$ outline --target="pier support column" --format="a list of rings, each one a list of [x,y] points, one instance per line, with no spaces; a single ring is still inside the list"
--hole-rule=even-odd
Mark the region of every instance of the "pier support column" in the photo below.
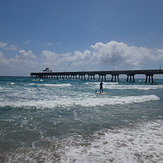
[[[154,82],[153,78],[154,74],[146,74],[145,73],[146,77],[145,83],[153,83]]]
[[[93,75],[93,79],[95,82],[95,75]]]
[[[128,73],[126,82],[135,82],[135,77],[134,79],[135,74],[129,74]]]
[[[101,75],[99,75],[99,80],[98,78],[99,82],[101,79]]]
[[[106,75],[103,75],[104,79],[105,82],[106,80]]]
[[[83,80],[86,80],[85,75],[86,74],[82,75],[83,76]]]
[[[82,74],[80,75],[79,76],[80,81],[81,80],[85,80],[86,78],[85,77],[85,73],[84,75]]]
[[[114,75],[113,73],[112,75],[111,82],[117,82],[118,81],[119,83],[119,74]]]
[[[92,75],[88,75],[87,81],[88,80],[90,80],[90,76]]]
[[[99,81],[106,81],[106,74],[101,74],[103,75],[99,75]],[[95,77],[94,75],[94,79],[95,81]]]
[[[91,75],[91,82],[93,79],[93,75]]]

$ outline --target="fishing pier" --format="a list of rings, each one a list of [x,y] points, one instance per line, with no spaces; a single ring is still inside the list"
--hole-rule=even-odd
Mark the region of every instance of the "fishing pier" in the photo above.
[[[73,79],[74,80],[86,80],[97,81],[95,80],[102,81],[107,81],[108,77],[110,80],[108,81],[115,82],[119,82],[120,75],[126,75],[126,82],[135,82],[135,75],[144,75],[145,77],[145,83],[153,83],[154,81],[154,75],[159,74],[163,74],[163,70],[162,69],[148,70],[122,70],[104,71],[86,71],[68,72],[53,72],[47,68],[41,72],[35,73],[33,72],[29,75],[33,78],[45,78],[62,79],[69,80]]]

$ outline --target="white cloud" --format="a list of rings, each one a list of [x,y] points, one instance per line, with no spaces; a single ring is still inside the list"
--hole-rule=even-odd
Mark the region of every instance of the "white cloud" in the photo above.
[[[10,45],[6,47],[5,46],[5,50],[17,50],[18,48],[14,45]]]
[[[90,56],[91,55],[89,50],[85,50],[84,52],[76,51],[75,51],[71,53],[63,53],[59,54],[48,50],[43,50],[42,53],[41,58],[41,62],[43,66],[44,64],[44,67],[53,67],[54,69],[58,69],[58,70],[60,69],[61,71],[67,69],[67,68],[70,69],[77,68],[77,67],[82,65],[85,64],[86,61],[89,60]]]
[[[7,46],[9,44],[2,42],[0,42],[0,48],[3,48]]]
[[[27,40],[26,39],[25,44],[29,45],[27,44],[30,44],[31,40]]]
[[[42,61],[43,65],[45,65],[49,67],[54,67],[61,70],[62,70],[64,66],[64,69],[70,68],[71,70],[87,68],[94,70],[98,70],[98,67],[103,68],[101,67],[105,67],[109,68],[116,67],[120,69],[125,68],[129,69],[145,67],[146,65],[152,61],[156,62],[160,59],[162,58],[163,60],[163,50],[159,49],[152,49],[141,47],[132,46],[128,46],[127,44],[120,42],[112,41],[110,42],[105,44],[100,42],[93,45],[91,45],[91,48],[82,52],[80,51],[75,51],[71,53],[68,53],[58,54],[52,51],[46,50],[42,51]]]
[[[67,67],[67,61],[66,57],[69,56],[71,56],[71,52],[70,54],[68,53],[61,53],[61,54],[53,52],[54,51],[47,50],[43,50],[41,54],[40,61],[42,68],[48,67],[52,69],[53,69],[57,70],[56,69],[60,71],[64,70],[65,67]]]
[[[105,64],[129,66],[139,66],[146,63],[150,60],[154,59],[153,51],[154,50],[141,47],[129,46],[128,45],[121,42],[112,41],[106,44],[102,43],[96,43],[96,44],[91,46],[93,50],[93,59],[96,60],[97,63],[101,64]]]
[[[9,64],[9,60],[5,59],[3,54],[4,53],[0,52],[0,68],[8,68]]]
[[[44,59],[48,61],[52,61],[50,60],[54,61],[58,56],[58,54],[54,52],[47,50],[43,50],[42,53],[43,60]]]
[[[16,59],[21,59],[22,60],[31,58],[32,59],[36,58],[36,57],[31,50],[27,51],[23,50],[19,50],[19,52],[17,56],[16,54]]]
[[[88,50],[83,51],[85,52],[76,51],[73,53],[69,53],[65,55],[63,55],[63,60],[67,63],[69,64],[67,65],[75,66],[79,66],[83,64],[85,64],[86,61],[90,60],[91,52]]]
[[[0,48],[4,49],[5,50],[17,50],[18,48],[14,45],[9,45],[8,43],[0,42]]]
[[[41,59],[41,63],[43,67],[55,67],[59,64],[60,60],[59,58],[59,54],[56,53],[48,50],[43,50],[41,56],[40,61]]]
[[[55,44],[52,42],[47,42],[48,47],[49,46],[53,46]]]
[[[52,42],[47,42],[43,44],[49,46],[54,46],[62,44],[59,42],[56,43]]]
[[[163,50],[161,49],[152,49],[141,47],[132,46],[128,46],[127,44],[120,42],[112,41],[110,42],[105,44],[100,42],[95,44],[91,46],[91,48],[82,52],[80,51],[75,51],[71,53],[63,53],[59,54],[52,51],[46,50],[42,51],[41,60],[42,65],[45,67],[49,67],[52,69],[63,71],[64,70],[68,71],[75,70],[82,70],[86,68],[86,69],[93,70],[99,70],[99,66],[101,68],[105,67],[109,68],[116,67],[119,69],[124,68],[131,69],[138,68],[145,68],[152,60],[152,62],[156,62],[161,59],[163,60]]]
[[[163,60],[163,49],[159,49],[157,50],[158,56],[157,58]]]
[[[29,71],[33,71],[32,70],[37,68],[39,65],[39,61],[38,63],[35,59],[37,58],[33,53],[31,50],[27,51],[23,50],[20,50],[18,54],[15,57],[8,59],[5,58],[2,52],[0,52],[0,75],[24,75],[29,74]]]
[[[83,52],[79,51],[75,51],[70,53],[57,53],[53,51],[47,50],[42,50],[41,55],[36,57],[31,50],[25,51],[27,50],[19,50],[16,56],[9,59],[5,58],[2,52],[0,52],[0,74],[4,73],[4,68],[7,73],[21,73],[28,74],[34,71],[40,71],[46,67],[48,67],[54,71],[81,71],[85,69],[88,70],[109,70],[116,67],[116,69],[131,69],[148,68],[149,66],[154,68],[163,61],[163,49],[151,49],[143,47],[130,46],[126,44],[121,42],[112,41],[105,44],[100,42],[90,46],[90,49],[84,50]],[[0,46],[3,47],[8,46],[7,44],[1,43]]]

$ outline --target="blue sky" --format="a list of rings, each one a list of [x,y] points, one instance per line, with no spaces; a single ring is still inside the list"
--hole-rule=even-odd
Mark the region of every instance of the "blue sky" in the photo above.
[[[0,75],[28,75],[32,72],[42,71],[46,67],[48,67],[54,71],[71,71],[94,70],[131,69],[155,69],[163,66],[163,12],[162,8],[163,4],[163,0],[77,0],[0,0]]]

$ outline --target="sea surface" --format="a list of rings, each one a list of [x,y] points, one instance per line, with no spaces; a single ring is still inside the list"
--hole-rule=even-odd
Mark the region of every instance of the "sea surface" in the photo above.
[[[104,91],[103,95],[99,93],[99,81],[63,80],[43,79],[24,77],[0,77],[0,163],[90,163],[163,163],[163,79],[154,80],[155,84],[145,84],[145,80],[137,79],[135,83],[126,83],[124,79],[119,82],[103,82]]]

